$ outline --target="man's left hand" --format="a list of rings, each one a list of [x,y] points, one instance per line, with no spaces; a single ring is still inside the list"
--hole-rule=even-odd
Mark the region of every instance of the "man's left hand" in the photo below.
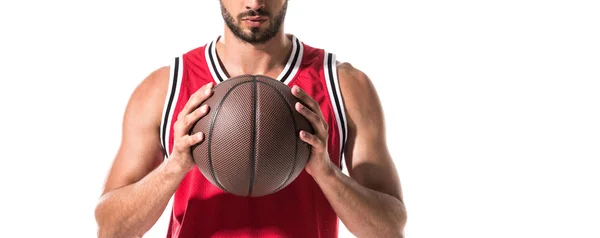
[[[333,168],[335,167],[330,160],[327,148],[328,136],[328,130],[329,128],[327,123],[324,119],[322,112],[318,103],[303,90],[297,86],[293,86],[291,93],[301,101],[296,103],[295,109],[311,123],[315,133],[313,134],[303,130],[299,134],[301,140],[311,145],[311,154],[306,166],[305,169],[313,178],[326,174],[331,173]]]

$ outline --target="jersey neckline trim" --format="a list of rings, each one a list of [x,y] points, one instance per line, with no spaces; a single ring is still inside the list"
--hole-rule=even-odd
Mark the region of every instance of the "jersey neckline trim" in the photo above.
[[[304,51],[304,47],[300,40],[293,35],[291,35],[292,45],[292,51],[287,61],[286,65],[282,71],[276,79],[281,82],[287,85],[294,78],[300,67]],[[205,55],[209,70],[214,80],[217,84],[229,79],[224,70],[221,66],[218,60],[218,56],[216,52],[216,48],[215,46],[221,36],[220,36],[205,46]]]

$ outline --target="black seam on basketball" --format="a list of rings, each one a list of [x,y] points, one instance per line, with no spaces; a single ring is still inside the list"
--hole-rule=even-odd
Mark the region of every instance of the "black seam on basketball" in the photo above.
[[[289,106],[290,102],[282,95],[284,94],[280,92],[278,88],[269,83],[265,82],[260,82],[259,80],[259,83],[261,83],[273,88],[281,98],[287,102],[286,105],[287,108],[290,113],[292,119],[295,137],[296,141],[295,142],[295,148],[294,159],[292,165],[292,167],[288,175],[284,181],[278,188],[273,191],[276,192],[283,188],[283,187],[288,181],[290,179],[293,172],[297,163],[298,141],[298,136],[296,132],[297,130],[298,132],[297,123],[293,113],[293,109]]]
[[[212,177],[218,187],[227,192],[230,192],[222,186],[217,177],[214,171],[213,165],[212,162],[212,150],[211,152],[212,138],[213,130],[216,119],[221,107],[230,93],[236,88],[241,85],[250,82],[242,82],[235,85],[230,88],[219,102],[211,120],[209,127],[208,144],[207,143],[208,149],[207,147],[208,154],[209,166]]]
[[[217,67],[215,63],[216,59],[213,58],[212,51],[213,44],[211,41],[211,44],[209,46],[209,59],[215,73],[215,74],[220,82],[223,82],[223,79],[221,77]],[[216,52],[216,49],[215,50]]]
[[[297,61],[298,60],[298,56],[300,52],[300,43],[298,39],[296,39],[296,46],[297,44],[296,50],[294,53],[294,57],[292,62],[288,70],[285,74],[280,81],[285,83],[285,82],[287,78],[291,73],[294,69]]]
[[[256,143],[257,139],[257,132],[256,134],[257,128],[257,122],[256,124],[257,116],[257,80],[255,76],[253,76],[253,81],[252,79],[253,87],[253,114],[254,118],[253,120],[252,143],[252,153],[250,164],[250,174],[249,189],[248,196],[251,196],[252,194],[254,182],[255,174],[256,163],[257,149]]]
[[[342,157],[342,153],[344,153],[345,141],[346,135],[345,126],[344,128],[345,123],[342,112],[339,100],[338,99],[337,92],[337,88],[334,80],[333,73],[333,67],[334,67],[332,63],[333,55],[330,53],[328,53],[327,65],[327,69],[329,76],[331,86],[334,99],[335,106],[338,113],[342,132],[342,136],[341,141],[342,139],[342,144],[340,152],[340,167],[342,167],[342,165],[343,161],[341,161]]]
[[[169,101],[168,100],[166,111],[163,119],[164,119],[162,131],[163,139],[162,137],[163,149],[166,157],[168,158],[168,152],[169,148],[167,148],[166,143],[166,141],[170,138],[166,138],[166,130],[169,125],[168,124],[168,120],[170,113],[171,106],[174,98],[177,85],[178,72],[179,62],[179,57],[176,57],[174,67],[173,82],[170,94]]]

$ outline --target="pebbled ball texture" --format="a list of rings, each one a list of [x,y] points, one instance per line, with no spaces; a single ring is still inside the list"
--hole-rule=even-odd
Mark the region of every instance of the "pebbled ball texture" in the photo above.
[[[209,113],[194,125],[190,133],[195,133],[201,131],[205,134],[205,141],[191,148],[192,155],[201,173],[214,185],[229,193],[241,196],[258,197],[274,193],[284,188],[294,181],[303,170],[310,156],[310,145],[302,141],[299,137],[299,131],[303,130],[314,133],[309,121],[295,110],[294,104],[299,101],[292,93],[288,86],[274,79],[260,75],[243,75],[228,79],[213,88],[213,95],[203,103],[210,107]]]

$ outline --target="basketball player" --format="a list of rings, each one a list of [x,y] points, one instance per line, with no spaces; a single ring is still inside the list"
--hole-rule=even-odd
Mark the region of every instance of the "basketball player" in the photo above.
[[[167,237],[338,237],[338,216],[351,232],[358,237],[403,237],[406,215],[399,179],[386,145],[384,117],[378,96],[369,78],[350,64],[337,62],[334,54],[309,46],[293,35],[284,33],[284,20],[288,0],[220,0],[225,23],[224,34],[213,41],[175,58],[172,65],[159,68],[142,81],[132,94],[124,116],[122,142],[107,178],[104,190],[95,212],[100,237],[140,237],[152,227],[163,212],[170,198],[174,196]],[[311,157],[304,170],[288,187],[274,194],[258,198],[240,197],[226,193],[213,185],[200,173],[191,156],[190,146],[204,142],[205,133],[188,134],[192,125],[211,109],[201,105],[211,94],[212,87],[228,79],[243,74],[259,74],[268,76],[287,84],[293,93],[305,106],[297,104],[296,109],[310,121],[315,131],[314,135],[302,131],[298,136],[312,146]],[[345,162],[350,178],[341,172]]]

